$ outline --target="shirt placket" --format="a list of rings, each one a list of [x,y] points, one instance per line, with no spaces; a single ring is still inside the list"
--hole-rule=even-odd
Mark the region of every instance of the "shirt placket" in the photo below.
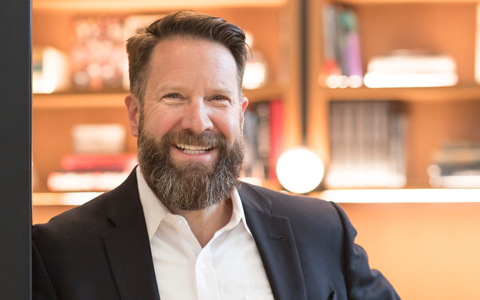
[[[211,243],[208,243],[202,250],[197,258],[195,271],[196,273],[197,286],[198,300],[221,300],[219,291],[218,287],[218,283],[216,274],[212,260],[212,252]]]

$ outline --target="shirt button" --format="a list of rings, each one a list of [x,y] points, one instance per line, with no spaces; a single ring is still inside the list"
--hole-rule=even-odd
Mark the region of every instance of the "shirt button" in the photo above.
[[[199,263],[199,267],[201,271],[202,269],[202,271],[205,270],[205,266],[206,267],[204,263]]]

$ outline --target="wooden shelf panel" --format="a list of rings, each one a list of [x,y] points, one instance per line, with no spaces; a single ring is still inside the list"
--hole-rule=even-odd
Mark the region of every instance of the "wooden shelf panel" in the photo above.
[[[460,202],[465,203],[472,202],[480,202],[480,189],[352,189],[350,190],[328,190],[321,192],[312,193],[308,196],[340,203],[451,203]],[[32,206],[77,205],[81,205],[103,193],[89,192],[72,192],[70,193],[33,193],[32,198]]]
[[[322,192],[310,194],[311,196],[329,201],[341,203],[449,203],[460,202],[464,203],[473,202],[480,202],[480,189],[352,189],[350,190],[327,190]]]
[[[32,109],[63,109],[86,108],[113,108],[124,107],[124,98],[128,92],[120,92],[116,93],[69,93],[47,94],[33,94]],[[271,85],[255,90],[244,90],[244,96],[248,98],[250,102],[255,102],[269,100],[277,98],[282,99],[286,89],[276,86]]]
[[[478,0],[335,0],[331,2],[338,3],[353,5],[377,4],[385,4],[418,3],[424,3],[422,4],[429,3],[433,3],[431,4],[440,3],[451,3],[455,4],[460,3],[478,3]]]
[[[285,5],[288,0],[230,0],[226,1],[222,0],[178,0],[174,1],[168,0],[155,0],[157,1],[141,0],[134,1],[128,0],[34,0],[32,6],[33,10],[69,11],[91,11],[100,12],[98,11],[111,12],[127,11],[129,12],[155,10],[153,11],[179,9],[189,9],[208,8],[213,7],[217,8],[238,7],[279,7]]]
[[[322,88],[320,94],[327,99],[332,100],[399,100],[415,102],[418,101],[448,101],[471,100],[480,100],[480,86],[476,85],[471,85],[467,86],[442,87],[430,88],[368,88],[364,87],[355,89],[354,88],[336,89]]]

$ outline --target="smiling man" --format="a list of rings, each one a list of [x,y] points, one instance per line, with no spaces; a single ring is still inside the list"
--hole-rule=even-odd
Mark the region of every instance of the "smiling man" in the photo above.
[[[354,241],[356,233],[342,209],[336,204],[305,197],[292,196],[238,182],[244,151],[242,132],[244,112],[249,102],[242,95],[241,87],[246,58],[245,35],[240,28],[222,19],[189,11],[180,11],[165,16],[128,41],[131,92],[125,99],[132,135],[138,138],[138,153],[139,165],[119,187],[81,206],[54,218],[47,224],[33,226],[33,299],[83,299],[242,300],[247,299],[262,300],[351,299],[386,300],[399,298],[390,284],[378,271],[369,269],[366,253]]]

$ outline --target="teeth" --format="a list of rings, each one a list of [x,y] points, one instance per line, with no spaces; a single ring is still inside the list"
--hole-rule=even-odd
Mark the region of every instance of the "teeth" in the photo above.
[[[185,153],[190,154],[199,154],[204,153],[207,151],[211,150],[213,147],[200,146],[196,146],[183,144],[177,144],[176,147],[181,150]]]

